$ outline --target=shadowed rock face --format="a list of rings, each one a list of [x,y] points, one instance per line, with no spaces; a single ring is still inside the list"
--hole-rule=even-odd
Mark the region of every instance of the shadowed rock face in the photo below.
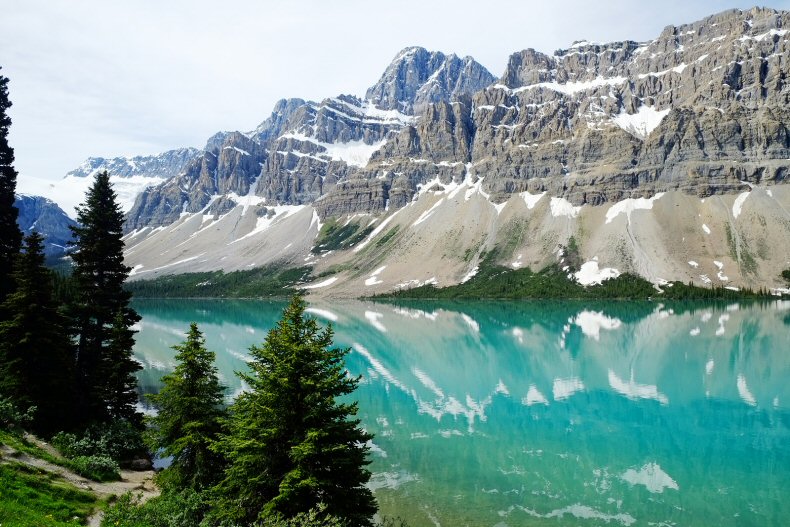
[[[72,234],[69,227],[77,225],[75,221],[68,217],[64,211],[53,202],[45,198],[37,196],[18,195],[16,199],[14,205],[19,211],[17,222],[24,235],[28,235],[34,230],[44,235],[44,252],[47,257],[53,257],[63,255],[66,251],[68,242],[72,240]]]
[[[445,101],[453,101],[465,96],[469,96],[492,83],[495,79],[485,68],[470,57],[460,58],[453,54],[447,56],[439,52],[430,52],[420,47],[408,47],[399,53],[376,84],[367,90],[366,98],[382,109],[399,111],[409,114],[420,114],[428,105]]]

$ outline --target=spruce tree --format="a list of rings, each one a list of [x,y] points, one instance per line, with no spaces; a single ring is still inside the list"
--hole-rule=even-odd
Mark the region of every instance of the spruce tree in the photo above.
[[[364,486],[370,478],[367,442],[373,437],[359,428],[356,404],[337,400],[352,393],[358,385],[358,378],[348,377],[343,360],[349,349],[331,348],[333,333],[331,326],[321,331],[315,320],[304,316],[305,302],[297,295],[284,311],[282,318],[268,334],[262,346],[250,348],[253,360],[250,364],[251,374],[238,374],[250,388],[239,396],[230,409],[229,430],[215,448],[225,454],[228,464],[224,479],[216,488],[219,498],[219,514],[225,519],[246,524],[277,515],[291,517],[324,504],[326,513],[344,520],[351,525],[370,525],[377,508],[371,491]]]
[[[46,434],[70,428],[73,402],[74,387],[71,383],[74,361],[74,350],[66,329],[66,322],[53,298],[51,272],[44,266],[43,237],[34,231],[24,239],[24,251],[18,255],[12,276],[16,290],[8,296],[3,305],[3,310],[11,316],[0,324],[0,391],[20,408],[36,407],[33,422],[34,430]]]
[[[104,422],[117,417],[127,418],[136,423],[141,422],[129,393],[136,388],[136,382],[131,376],[137,367],[132,358],[133,333],[132,326],[141,319],[130,305],[131,294],[122,287],[131,269],[122,263],[124,243],[122,237],[123,214],[109,180],[109,174],[105,171],[97,174],[83,204],[77,208],[78,227],[72,227],[75,249],[71,254],[73,262],[72,282],[75,294],[69,308],[77,349],[77,377],[81,397],[79,408],[85,422]]]
[[[123,312],[119,311],[114,318],[106,353],[107,374],[104,398],[110,418],[127,420],[138,428],[142,428],[142,417],[137,408],[138,397],[136,372],[142,369],[140,363],[134,360],[132,351],[134,344],[133,332],[127,327]]]
[[[8,79],[0,74],[0,304],[13,289],[13,281],[10,276],[12,272],[14,260],[20,250],[22,235],[17,225],[18,209],[14,206],[17,172],[13,167],[14,153],[8,142],[8,134],[11,121],[6,111],[11,105],[8,96]]]
[[[222,456],[208,448],[216,440],[221,430],[221,420],[225,414],[223,403],[224,386],[220,384],[214,363],[215,354],[205,348],[205,340],[196,323],[191,323],[185,342],[172,348],[178,352],[175,357],[178,363],[174,371],[162,378],[163,386],[160,393],[148,396],[158,409],[157,415],[149,419],[148,443],[153,450],[162,450],[165,455],[172,456],[172,462],[159,479],[160,483],[178,490],[185,488],[200,490],[214,484],[222,473]]]

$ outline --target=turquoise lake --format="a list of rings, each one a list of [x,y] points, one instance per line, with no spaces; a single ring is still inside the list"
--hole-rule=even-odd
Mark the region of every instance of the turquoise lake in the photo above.
[[[353,348],[346,361],[351,374],[363,376],[356,395],[364,428],[373,433],[371,483],[383,514],[405,518],[411,526],[621,525],[626,526],[790,526],[790,301],[763,304],[614,302],[414,302],[393,304],[346,301],[310,304],[310,313],[323,323],[333,322],[336,345]],[[145,368],[139,376],[142,391],[157,391],[160,376],[173,368],[174,350],[193,320],[204,332],[230,396],[243,388],[233,372],[245,368],[249,345],[260,344],[280,315],[284,303],[208,300],[135,300],[134,306],[142,316],[135,351]]]

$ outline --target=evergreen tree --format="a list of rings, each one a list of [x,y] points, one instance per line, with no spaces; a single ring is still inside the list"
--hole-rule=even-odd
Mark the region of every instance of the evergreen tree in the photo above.
[[[141,422],[129,394],[137,385],[131,375],[136,369],[131,353],[134,331],[130,328],[141,318],[129,305],[131,294],[122,287],[131,269],[124,265],[122,231],[123,215],[109,180],[109,174],[105,171],[97,174],[94,182],[87,193],[85,202],[77,209],[78,227],[72,227],[75,249],[71,255],[73,262],[72,280],[74,294],[69,310],[77,346],[77,377],[81,398],[78,409],[86,422],[95,421],[102,422],[114,417],[124,417],[136,422]]]
[[[13,167],[14,157],[14,151],[9,145],[7,138],[11,120],[5,111],[11,106],[8,96],[8,79],[0,74],[0,304],[12,290],[13,282],[11,275],[15,258],[20,250],[22,235],[17,225],[18,209],[14,206],[17,172]]]
[[[160,449],[173,459],[160,481],[177,489],[189,488],[199,490],[215,483],[222,472],[222,457],[209,448],[221,432],[221,420],[224,415],[223,398],[224,387],[220,384],[214,364],[215,354],[205,348],[205,340],[196,323],[192,323],[186,341],[172,348],[177,351],[176,358],[178,362],[174,372],[162,378],[163,386],[160,392],[149,397],[158,409],[157,415],[149,420],[151,428],[148,434],[149,444],[154,450]]]
[[[359,429],[356,403],[340,403],[338,398],[351,394],[358,385],[358,380],[347,375],[343,358],[350,350],[331,348],[333,333],[331,326],[321,331],[315,320],[304,316],[305,304],[301,297],[295,296],[284,312],[282,318],[268,334],[262,347],[251,347],[251,374],[238,374],[250,388],[239,396],[230,409],[229,430],[215,448],[225,454],[228,464],[224,479],[216,488],[219,498],[219,515],[232,522],[250,523],[277,515],[291,517],[324,504],[326,513],[348,521],[350,525],[371,525],[371,519],[377,508],[371,491],[363,486],[370,478],[367,443],[373,437]]]
[[[124,419],[137,426],[142,428],[142,417],[136,408],[138,400],[136,372],[141,370],[142,366],[134,359],[132,351],[134,344],[133,332],[129,330],[122,311],[118,311],[114,319],[106,352],[107,374],[104,399],[111,419]]]
[[[14,402],[18,408],[37,407],[32,424],[35,430],[46,434],[69,428],[74,389],[71,383],[74,361],[74,350],[66,329],[66,320],[59,312],[57,303],[53,300],[51,272],[44,266],[43,237],[34,231],[25,238],[24,251],[18,255],[12,276],[15,284],[15,291],[9,295],[3,305],[3,310],[11,316],[0,324],[0,392]]]

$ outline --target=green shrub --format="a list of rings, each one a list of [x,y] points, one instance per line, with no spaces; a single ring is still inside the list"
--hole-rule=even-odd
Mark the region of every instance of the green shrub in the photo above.
[[[179,492],[166,492],[142,504],[137,496],[128,493],[120,497],[116,503],[106,510],[100,527],[201,527],[209,525],[216,527],[239,527],[229,523],[216,523],[216,519],[211,517],[209,500],[207,492],[199,492],[189,489],[185,489]],[[255,524],[255,527],[346,527],[342,520],[327,514],[321,504],[318,508],[291,518],[284,518],[280,516],[273,516]],[[409,527],[401,518],[382,518],[375,523],[379,527]]]
[[[348,524],[336,517],[327,514],[323,505],[319,505],[317,509],[312,509],[306,513],[300,513],[291,518],[286,518],[279,516],[268,517],[261,522],[255,524],[255,527],[347,527]]]
[[[51,444],[65,457],[71,459],[80,456],[86,456],[91,455],[96,452],[97,447],[91,439],[84,437],[79,439],[75,434],[63,432],[58,432],[51,440]]]
[[[106,456],[92,455],[94,456],[78,456],[70,460],[71,467],[74,471],[82,476],[98,482],[120,480],[120,469],[116,461]]]
[[[71,433],[60,432],[53,437],[51,443],[66,457],[71,459],[81,456],[88,457],[92,456],[107,457],[119,462],[130,459],[146,452],[146,448],[142,440],[141,433],[129,423],[125,421],[117,421],[109,424],[105,424],[100,427],[95,425],[88,427],[81,437]]]
[[[129,423],[124,421],[117,421],[100,426],[90,426],[81,437],[72,433],[60,432],[52,438],[51,443],[61,454],[69,460],[69,465],[74,471],[83,476],[96,481],[108,481],[120,479],[120,463],[131,459],[146,452],[140,432]]]
[[[19,432],[32,422],[32,417],[36,410],[36,407],[29,407],[25,412],[20,411],[10,399],[4,397],[0,397],[0,429],[8,431]]]
[[[198,527],[207,511],[208,506],[204,495],[189,488],[177,493],[165,493],[146,502],[141,505],[139,498],[128,493],[120,497],[116,503],[106,510],[101,526],[106,527],[122,526],[127,527]]]

